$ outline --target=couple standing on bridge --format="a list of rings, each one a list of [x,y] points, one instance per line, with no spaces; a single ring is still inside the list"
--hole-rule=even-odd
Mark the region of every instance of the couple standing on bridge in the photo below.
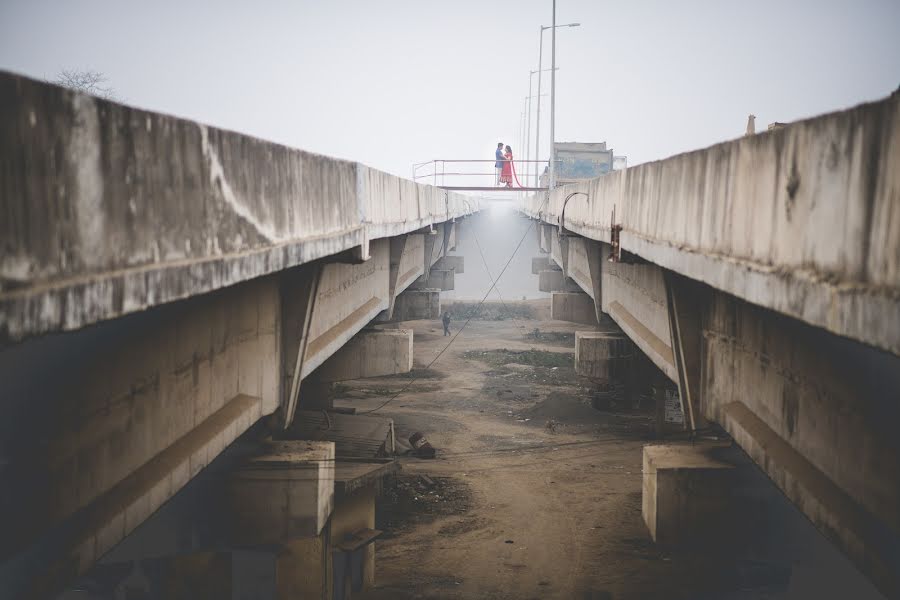
[[[498,142],[495,154],[496,186],[504,184],[506,188],[511,188],[514,176],[518,185],[518,180],[515,174],[513,164],[513,154],[510,146],[506,145],[504,150],[504,143]]]

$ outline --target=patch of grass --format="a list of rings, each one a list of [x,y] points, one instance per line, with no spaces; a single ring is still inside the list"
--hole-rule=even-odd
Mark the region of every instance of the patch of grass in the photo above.
[[[533,349],[520,351],[504,349],[481,351],[466,351],[462,357],[472,360],[479,360],[494,366],[501,366],[511,363],[540,367],[553,368],[573,367],[574,359],[574,353],[555,352]]]
[[[514,319],[523,320],[532,318],[531,307],[527,304],[511,302],[501,303],[488,302],[482,303],[455,302],[444,306],[444,310],[448,311],[454,321],[464,321],[470,319],[476,320],[499,321]]]
[[[574,347],[575,337],[575,332],[569,332],[542,331],[538,328],[534,328],[532,331],[526,334],[526,338],[536,341],[544,343],[558,344],[567,346]]]

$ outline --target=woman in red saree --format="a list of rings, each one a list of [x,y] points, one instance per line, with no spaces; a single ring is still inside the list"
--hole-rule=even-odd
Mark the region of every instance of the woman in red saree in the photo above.
[[[501,169],[500,182],[501,184],[505,184],[505,187],[510,188],[512,187],[512,164],[513,156],[510,145],[506,145],[505,148],[504,158],[505,160]]]

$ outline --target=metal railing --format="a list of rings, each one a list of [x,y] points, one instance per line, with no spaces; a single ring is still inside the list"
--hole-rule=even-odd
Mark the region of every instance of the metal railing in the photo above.
[[[534,160],[512,159],[514,176],[509,187],[505,184],[500,185],[498,169],[492,167],[489,171],[483,169],[487,163],[496,164],[496,159],[434,159],[412,165],[412,180],[417,181],[430,179],[431,185],[448,189],[471,190],[490,190],[503,191],[507,190],[532,191],[543,188],[527,187],[527,177],[532,177],[539,166],[548,164],[548,160]],[[472,178],[468,182],[461,178]],[[447,184],[448,176],[451,183]],[[489,182],[485,178],[492,178]]]

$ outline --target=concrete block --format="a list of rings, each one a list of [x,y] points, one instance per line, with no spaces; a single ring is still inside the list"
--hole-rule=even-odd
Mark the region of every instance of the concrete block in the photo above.
[[[531,270],[532,274],[539,274],[543,270],[553,269],[555,265],[552,264],[549,257],[533,257]]]
[[[273,442],[269,453],[255,457],[236,469],[226,483],[226,500],[229,511],[230,542],[241,545],[280,543],[288,540],[319,535],[330,517],[334,504],[334,469],[335,447],[333,442],[296,441]]]
[[[735,466],[714,457],[714,451],[725,444],[672,444],[643,446],[643,463],[642,516],[654,541],[665,544],[687,545],[720,542],[728,529],[730,500]]]
[[[583,292],[551,292],[551,319],[566,321],[596,326],[598,323],[596,317],[594,302],[592,298],[587,294]]]
[[[576,372],[580,375],[597,379],[623,378],[625,374],[628,362],[633,360],[635,351],[634,345],[628,337],[622,332],[576,331],[575,364]]]
[[[441,314],[440,289],[430,289],[412,290],[408,289],[396,297],[393,320],[398,321],[425,319],[439,319]]]
[[[433,267],[427,274],[420,277],[410,285],[408,289],[414,290],[433,289],[444,291],[453,290],[455,281],[453,269],[438,269]]]
[[[408,373],[413,367],[413,329],[389,329],[387,330],[367,330],[361,331],[336,353],[329,358],[314,372],[313,377],[319,381],[328,382],[340,381],[395,374]]]
[[[464,256],[442,256],[434,263],[434,268],[445,270],[453,270],[456,274],[460,274],[464,273]]]
[[[583,291],[574,280],[564,275],[561,270],[546,269],[539,272],[539,290],[543,292],[554,292],[558,291],[571,292],[579,292]]]

